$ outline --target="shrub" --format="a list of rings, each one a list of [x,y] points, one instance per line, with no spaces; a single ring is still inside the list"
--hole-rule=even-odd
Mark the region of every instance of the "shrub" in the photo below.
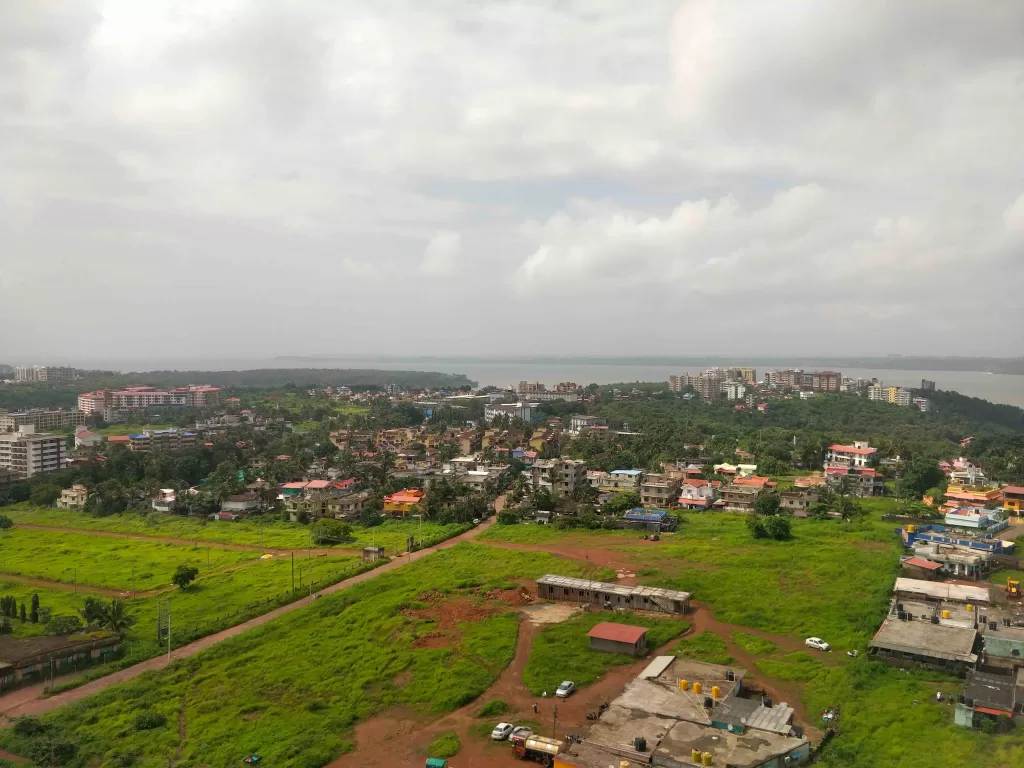
[[[197,578],[199,571],[197,567],[185,565],[179,565],[176,569],[172,577],[172,583],[182,589],[185,589]]]
[[[487,703],[476,712],[476,717],[481,718],[490,718],[500,716],[512,710],[507,703],[500,699],[494,699]]]
[[[151,730],[165,726],[168,719],[163,714],[150,710],[145,710],[136,714],[133,720],[133,726],[135,730],[140,731]]]
[[[50,726],[34,716],[24,716],[16,718],[13,725],[14,732],[20,735],[30,736],[39,734],[48,730]]]
[[[500,525],[513,525],[520,522],[520,518],[517,512],[510,510],[501,510],[496,517],[496,522]]]
[[[5,515],[0,515],[0,529],[4,530],[9,529],[13,527],[13,522],[11,518]]]
[[[57,615],[50,618],[45,627],[46,633],[50,635],[69,635],[82,629],[82,621],[78,616],[70,615]]]
[[[78,750],[78,745],[55,734],[47,733],[31,741],[25,751],[25,756],[38,766],[62,766],[73,760]]]
[[[427,749],[428,757],[447,759],[457,755],[461,748],[461,743],[457,734],[453,731],[448,731],[437,736],[430,744]]]

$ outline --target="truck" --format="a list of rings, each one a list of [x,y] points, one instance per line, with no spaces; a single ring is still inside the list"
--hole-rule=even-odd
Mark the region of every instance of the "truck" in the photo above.
[[[522,741],[516,740],[513,744],[513,756],[520,760],[533,760],[539,762],[547,768],[553,765],[555,756],[560,753],[562,745],[560,740],[536,735],[532,735]]]

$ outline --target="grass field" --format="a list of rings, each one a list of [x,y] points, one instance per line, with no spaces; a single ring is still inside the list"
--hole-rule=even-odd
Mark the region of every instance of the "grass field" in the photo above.
[[[26,504],[7,506],[4,511],[17,523],[65,527],[83,530],[112,532],[196,541],[255,546],[265,546],[270,549],[302,549],[310,544],[309,526],[298,523],[289,523],[277,520],[263,521],[204,522],[198,519],[155,512],[143,514],[130,512],[104,517],[96,517],[81,512],[33,507]],[[368,528],[356,525],[353,530],[354,541],[337,544],[337,549],[359,549],[373,543],[393,551],[396,547],[404,550],[407,536],[422,537],[427,547],[467,530],[469,526],[397,521],[388,521],[379,526]]]
[[[637,659],[630,655],[609,653],[591,650],[587,632],[600,622],[605,621],[648,627],[647,644],[652,651],[688,629],[690,623],[676,619],[658,620],[630,613],[588,612],[576,618],[544,628],[534,640],[523,676],[524,683],[533,695],[539,695],[546,691],[550,696],[562,680],[570,680],[582,687],[594,682],[610,667],[634,663]]]
[[[793,520],[791,541],[753,540],[741,514],[688,515],[675,538],[645,548],[617,547],[630,558],[662,573],[644,580],[648,584],[692,591],[696,599],[710,606],[717,620],[770,632],[800,637],[821,636],[838,648],[862,647],[875,631],[887,608],[901,552],[888,525],[868,520],[854,524],[834,521]]]
[[[110,436],[120,436],[141,433],[145,431],[152,431],[172,428],[174,425],[166,424],[113,424],[102,428],[91,430],[99,434]]]
[[[755,655],[765,655],[770,654],[777,650],[778,646],[770,640],[764,639],[748,633],[737,631],[732,633],[732,640],[741,648],[748,653]]]
[[[449,648],[416,648],[412,644],[432,623],[406,612],[434,590],[451,600],[476,601],[475,595],[523,578],[535,578],[547,572],[579,575],[581,566],[538,552],[502,552],[498,558],[489,547],[461,544],[332,595],[163,670],[114,687],[50,714],[44,719],[79,748],[70,765],[81,766],[103,763],[129,750],[138,750],[140,765],[162,764],[170,753],[191,764],[236,765],[247,755],[258,751],[269,765],[320,766],[349,747],[346,737],[355,721],[398,703],[436,713],[446,712],[470,702],[486,690],[513,656],[519,619],[514,612],[504,610],[485,619],[459,624],[459,641]],[[165,715],[168,725],[140,732],[132,724],[142,711]],[[5,730],[0,741],[15,752],[27,750],[26,737]]]
[[[617,538],[642,539],[644,532],[631,530],[608,530],[600,529],[591,531],[569,530],[561,530],[552,525],[524,524],[494,525],[481,535],[478,540],[527,544],[567,543],[608,540]]]
[[[734,657],[728,654],[725,642],[713,632],[705,631],[695,635],[683,638],[673,647],[672,652],[676,655],[702,662],[727,665],[734,661]]]
[[[124,590],[147,590],[169,586],[173,572],[178,565],[186,564],[199,568],[201,578],[213,571],[258,557],[258,552],[219,549],[137,540],[126,540],[75,533],[22,529],[16,527],[0,534],[0,576],[4,573],[71,583]]]

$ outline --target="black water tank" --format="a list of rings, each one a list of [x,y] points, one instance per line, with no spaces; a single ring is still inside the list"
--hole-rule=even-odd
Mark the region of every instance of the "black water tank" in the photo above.
[[[705,697],[703,704],[704,708],[709,709],[713,709],[714,705],[714,699],[711,697]]]
[[[897,603],[896,606],[897,612],[903,612],[904,610],[904,604],[902,603]]]
[[[967,707],[973,708],[974,704],[974,702],[973,698],[969,696],[965,696],[965,702],[964,702]]]
[[[772,708],[772,701],[769,697],[764,697],[762,701],[762,705],[766,708]]]
[[[908,620],[907,619],[907,615],[904,611],[899,611],[897,615],[899,620],[904,621]]]
[[[1003,622],[1004,626],[1009,627],[1011,626],[1011,619],[1008,617],[1004,617]]]
[[[937,626],[940,622],[939,617],[935,615],[934,614],[931,618],[931,623]]]
[[[634,745],[635,751],[643,753],[646,752],[646,740],[643,736],[639,736],[634,738]]]
[[[990,621],[988,626],[990,631],[995,631],[997,628],[998,624],[994,621]]]

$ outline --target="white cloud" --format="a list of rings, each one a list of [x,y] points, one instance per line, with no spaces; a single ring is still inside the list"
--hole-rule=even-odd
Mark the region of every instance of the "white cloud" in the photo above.
[[[451,231],[439,231],[431,239],[425,248],[419,270],[422,273],[434,275],[446,275],[454,272],[462,250],[461,234]]]
[[[1024,237],[1024,194],[1021,194],[1006,210],[1003,216],[1006,228],[1009,232],[1018,236]]]

